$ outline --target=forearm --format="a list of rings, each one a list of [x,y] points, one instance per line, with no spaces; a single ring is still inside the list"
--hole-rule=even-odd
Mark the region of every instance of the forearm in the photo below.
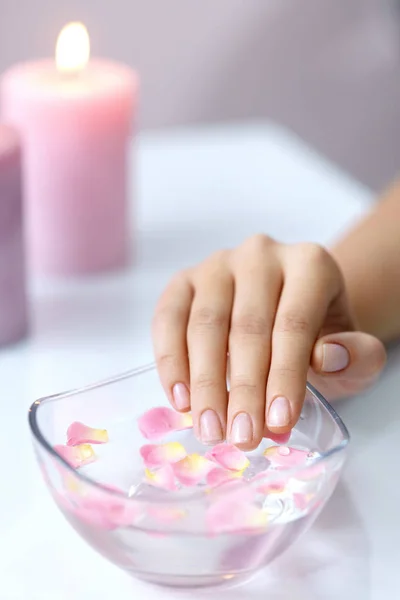
[[[350,300],[359,328],[378,337],[385,342],[400,337],[400,182],[396,183],[384,196],[371,213],[363,220],[344,238],[337,243],[332,252],[342,269],[345,279]]]

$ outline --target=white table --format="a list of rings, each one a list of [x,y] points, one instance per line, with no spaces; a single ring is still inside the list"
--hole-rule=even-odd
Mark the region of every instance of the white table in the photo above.
[[[204,597],[200,592],[178,593],[152,588],[135,581],[93,552],[72,530],[55,508],[42,482],[32,454],[26,418],[27,406],[37,397],[83,384],[152,360],[149,324],[157,296],[174,270],[201,259],[216,248],[234,245],[247,236],[261,230],[286,241],[311,240],[329,244],[341,230],[365,213],[372,200],[368,191],[322,159],[295,138],[276,127],[264,123],[247,126],[229,126],[146,135],[140,140],[138,209],[136,213],[136,267],[127,273],[66,283],[36,282],[33,288],[34,333],[28,343],[0,353],[1,415],[0,449],[2,461],[0,507],[0,600],[105,600],[198,598]],[[352,457],[338,490],[313,528],[264,574],[244,588],[207,595],[206,598],[262,600],[382,600],[393,596],[399,583],[400,483],[397,448],[400,441],[400,351],[393,350],[387,372],[375,389],[338,407],[353,435]]]

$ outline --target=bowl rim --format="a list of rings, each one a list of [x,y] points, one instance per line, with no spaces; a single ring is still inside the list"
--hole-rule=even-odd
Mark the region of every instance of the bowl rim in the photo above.
[[[147,498],[147,494],[143,493],[139,497],[135,495],[130,496],[116,489],[110,489],[69,464],[53,447],[42,433],[38,424],[37,414],[42,404],[63,399],[78,394],[84,393],[97,388],[113,384],[126,379],[153,371],[157,368],[155,363],[150,363],[87,385],[59,393],[42,397],[33,402],[28,411],[28,421],[33,438],[40,446],[68,472],[72,473],[85,484],[111,496],[121,498],[127,501],[132,500],[136,502],[148,502],[156,504],[162,504],[166,503],[170,505],[176,502],[182,502],[182,496],[168,492],[164,496]],[[322,463],[334,455],[343,452],[350,442],[350,434],[342,419],[331,405],[313,385],[307,382],[306,388],[328,412],[341,432],[342,438],[341,442],[324,452],[318,454],[310,463],[293,467],[284,471],[285,480],[299,472],[304,473],[309,469],[320,463]],[[204,489],[193,488],[192,495],[185,496],[184,501],[188,502],[193,501],[204,495]],[[282,471],[266,471],[266,475],[272,480],[282,478]],[[229,493],[228,485],[225,493]]]

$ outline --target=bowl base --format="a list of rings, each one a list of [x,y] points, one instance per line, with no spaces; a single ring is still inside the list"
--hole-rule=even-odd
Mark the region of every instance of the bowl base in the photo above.
[[[217,575],[192,576],[170,575],[164,575],[153,573],[141,573],[130,571],[130,574],[135,578],[158,587],[164,587],[184,590],[189,589],[229,588],[241,586],[253,579],[260,571],[244,573]]]

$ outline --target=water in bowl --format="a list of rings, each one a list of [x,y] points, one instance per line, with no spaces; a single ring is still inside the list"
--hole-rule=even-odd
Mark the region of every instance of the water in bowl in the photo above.
[[[64,507],[59,506],[74,527],[94,548],[111,561],[139,578],[153,583],[176,587],[197,587],[234,584],[245,581],[283,552],[301,534],[312,524],[319,511],[319,492],[324,488],[324,477],[322,473],[321,477],[308,481],[290,478],[282,493],[260,494],[255,501],[268,515],[268,525],[258,531],[233,532],[210,535],[206,527],[206,502],[190,502],[188,489],[177,492],[180,502],[175,499],[173,507],[183,507],[186,513],[185,520],[167,527],[156,519],[153,514],[145,514],[135,526],[122,527],[109,531],[84,522]],[[266,468],[266,460],[259,449],[248,456],[251,463],[246,472],[246,478],[250,479]],[[302,449],[315,450],[308,445],[305,436],[296,432],[289,445]],[[199,451],[198,442],[183,432],[180,439],[185,440],[189,451]],[[126,485],[126,465],[121,470]],[[299,497],[310,499],[306,503],[298,502]],[[94,472],[98,466],[92,465],[87,468]],[[114,469],[114,483],[119,474]],[[144,484],[139,484],[135,491],[140,494],[140,487]],[[161,492],[154,489],[155,498]],[[114,438],[122,440],[124,436],[119,435]],[[267,441],[263,441],[265,447],[271,444]]]

